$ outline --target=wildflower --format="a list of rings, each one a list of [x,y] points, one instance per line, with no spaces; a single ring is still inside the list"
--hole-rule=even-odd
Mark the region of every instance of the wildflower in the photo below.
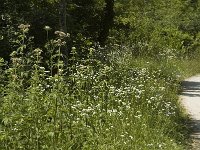
[[[89,48],[89,52],[90,50],[91,52],[95,50],[94,48]]]
[[[40,55],[42,51],[40,48],[37,48],[33,51],[37,54]]]
[[[29,28],[31,26],[28,24],[24,25],[26,24],[21,24],[17,27],[20,29]]]
[[[133,136],[129,136],[131,139],[132,141],[133,137]]]
[[[67,37],[70,37],[70,34],[68,33],[66,33]]]
[[[45,25],[44,30],[48,31],[52,29],[51,28],[50,26],[46,26]]]
[[[20,58],[12,58],[12,60],[14,64],[18,64],[21,63],[22,59]]]
[[[59,40],[54,40],[53,43],[56,44],[58,45],[56,46],[61,46],[63,44],[61,40],[62,39],[57,39]]]
[[[161,148],[162,146],[162,144],[159,144],[158,147]]]
[[[64,71],[61,69],[57,70],[61,73]]]
[[[146,145],[150,147],[154,145],[151,143]]]
[[[25,33],[29,31],[29,29],[30,25],[28,24],[24,25],[26,24],[21,24],[17,27]]]
[[[43,67],[38,67],[42,70],[45,70],[45,68]]]
[[[72,47],[72,50],[76,50],[76,47]]]
[[[1,19],[3,20],[7,20],[4,18],[6,16],[2,15],[1,14]]]
[[[61,31],[55,31],[55,34],[59,36],[61,38],[69,37],[71,35],[69,33],[65,33]]]

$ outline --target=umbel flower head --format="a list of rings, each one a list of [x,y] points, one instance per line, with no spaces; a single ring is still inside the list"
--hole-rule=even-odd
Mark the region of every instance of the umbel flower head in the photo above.
[[[69,37],[71,35],[69,33],[65,33],[61,31],[55,31],[56,36],[57,35],[62,39],[66,37]]]
[[[58,39],[56,40],[55,40],[52,42],[58,46],[61,46],[66,44],[66,42],[61,40],[62,39]]]
[[[29,28],[31,26],[28,24],[24,25],[26,24],[21,24],[17,27],[20,29]]]
[[[28,32],[30,25],[28,24],[21,24],[17,27],[24,32]]]
[[[44,30],[48,31],[52,29],[51,28],[50,26],[46,26],[45,25]]]
[[[33,51],[38,55],[40,55],[42,52],[43,51],[39,48],[37,48]]]

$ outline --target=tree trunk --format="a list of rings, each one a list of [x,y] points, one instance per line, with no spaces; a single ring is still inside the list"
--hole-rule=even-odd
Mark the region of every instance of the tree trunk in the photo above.
[[[105,6],[104,11],[104,15],[101,23],[99,35],[98,40],[101,46],[104,46],[107,39],[109,35],[109,31],[112,27],[113,26],[114,12],[114,0],[105,0],[106,5]]]

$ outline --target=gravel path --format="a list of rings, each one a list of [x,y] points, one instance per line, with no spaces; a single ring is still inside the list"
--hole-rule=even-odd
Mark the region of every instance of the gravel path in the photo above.
[[[198,75],[189,78],[182,82],[183,87],[183,91],[181,95],[181,101],[183,105],[186,109],[187,111],[190,115],[192,120],[191,124],[192,126],[193,132],[191,135],[193,139],[193,149],[191,150],[200,150],[200,75]]]

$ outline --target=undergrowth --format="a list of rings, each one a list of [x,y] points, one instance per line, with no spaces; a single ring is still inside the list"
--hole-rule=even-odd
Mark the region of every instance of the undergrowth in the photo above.
[[[184,122],[185,117],[179,104],[177,95],[180,72],[172,60],[167,59],[160,61],[141,59],[136,59],[124,49],[123,54],[116,48],[114,52],[109,56],[109,64],[102,62],[95,57],[97,50],[92,47],[88,49],[88,56],[82,60],[77,55],[77,49],[73,47],[70,54],[69,65],[64,63],[64,58],[61,52],[62,47],[65,46],[64,38],[68,38],[64,32],[56,31],[57,39],[53,40],[49,40],[45,48],[37,48],[28,47],[26,42],[29,41],[27,34],[29,26],[25,25],[20,25],[20,31],[16,40],[18,47],[10,56],[12,61],[7,69],[2,69],[1,78],[6,78],[5,83],[1,81],[0,110],[0,149],[11,150],[16,150],[20,149],[29,150],[54,150],[63,149],[80,150],[78,149],[93,150],[116,150],[120,149],[135,150],[156,150],[160,149],[173,150],[171,149],[180,150],[184,149],[186,135],[187,131]],[[52,51],[47,68],[44,64],[42,54],[45,49]],[[1,60],[1,66],[5,65]]]

